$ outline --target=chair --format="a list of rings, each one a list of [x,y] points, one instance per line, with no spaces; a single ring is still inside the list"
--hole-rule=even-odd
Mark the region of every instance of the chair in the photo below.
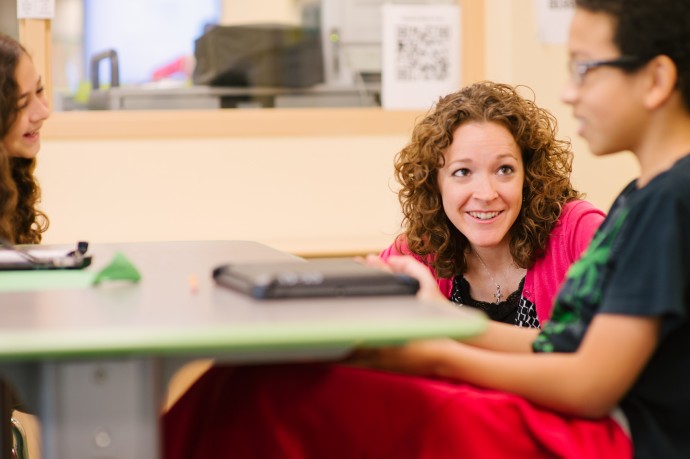
[[[26,448],[26,435],[24,430],[19,421],[15,418],[11,418],[12,444],[12,459],[29,459],[28,452]]]
[[[17,397],[10,385],[0,376],[0,458],[4,459],[9,453],[9,458],[16,459],[28,459],[27,438],[24,429],[19,421],[13,417],[14,410],[17,405]],[[9,425],[1,421],[10,419]]]

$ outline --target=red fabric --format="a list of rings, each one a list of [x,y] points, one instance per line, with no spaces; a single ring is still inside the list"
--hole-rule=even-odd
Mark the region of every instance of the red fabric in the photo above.
[[[163,418],[164,454],[165,459],[238,458],[397,458],[435,459],[454,458],[632,458],[631,441],[612,419],[592,421],[558,415],[533,405],[514,395],[458,384],[335,365],[278,365],[249,367],[214,367],[198,380]]]
[[[177,73],[184,73],[187,67],[186,60],[188,59],[183,56],[178,58],[177,58],[165,65],[154,70],[152,77],[152,81],[158,81],[164,78],[169,77]]]

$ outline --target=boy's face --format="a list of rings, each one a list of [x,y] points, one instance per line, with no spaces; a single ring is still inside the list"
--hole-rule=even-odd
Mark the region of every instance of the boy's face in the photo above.
[[[635,72],[627,73],[614,65],[591,66],[579,74],[572,75],[562,94],[562,98],[565,103],[572,105],[575,118],[579,121],[578,134],[587,141],[592,152],[598,156],[625,150],[634,150],[637,145],[637,140],[643,129],[645,112],[641,105],[643,92],[642,81]],[[609,15],[602,13],[593,13],[577,7],[572,21],[568,43],[571,64],[613,60],[621,57],[621,53],[613,41],[614,29],[614,21]]]

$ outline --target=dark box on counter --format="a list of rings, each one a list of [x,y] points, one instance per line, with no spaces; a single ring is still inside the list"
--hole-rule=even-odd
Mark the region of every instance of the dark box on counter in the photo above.
[[[324,81],[323,61],[320,30],[316,29],[281,25],[242,25],[240,26],[214,26],[198,39],[195,43],[196,66],[193,75],[193,84],[214,86],[267,87],[282,87],[299,88],[312,86]]]

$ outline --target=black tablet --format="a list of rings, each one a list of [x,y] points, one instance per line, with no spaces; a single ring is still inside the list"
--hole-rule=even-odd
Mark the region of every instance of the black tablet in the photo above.
[[[419,290],[418,280],[405,275],[395,274],[362,264],[352,259],[317,259],[317,260],[274,263],[228,264],[217,267],[213,272],[213,278],[218,284],[260,299],[290,298],[328,296],[413,295]]]

